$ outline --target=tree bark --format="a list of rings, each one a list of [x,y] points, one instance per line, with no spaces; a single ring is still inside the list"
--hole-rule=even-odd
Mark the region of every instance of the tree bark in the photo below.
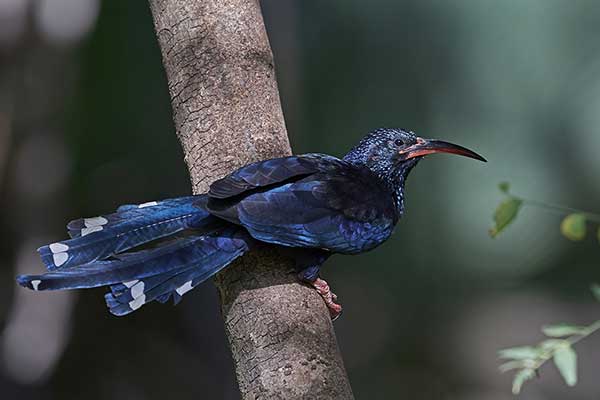
[[[272,54],[266,33],[259,4],[257,0],[149,0],[168,81],[176,129],[190,174],[194,193],[205,193],[211,182],[250,162],[291,154],[278,93]],[[243,399],[353,399],[352,393],[326,306],[314,290],[298,283],[291,261],[278,254],[272,247],[265,245],[230,266],[215,279],[221,297],[223,316],[235,366],[240,392]]]

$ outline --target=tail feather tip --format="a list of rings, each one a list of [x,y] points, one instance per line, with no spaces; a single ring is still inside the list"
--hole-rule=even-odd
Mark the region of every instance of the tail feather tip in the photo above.
[[[42,281],[37,276],[27,275],[18,275],[16,278],[18,284],[23,287],[37,291],[43,289],[39,287]]]

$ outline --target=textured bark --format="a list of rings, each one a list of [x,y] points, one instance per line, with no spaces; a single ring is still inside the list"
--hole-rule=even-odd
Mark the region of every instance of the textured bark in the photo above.
[[[191,177],[194,193],[205,193],[211,182],[252,161],[286,155],[291,153],[280,103],[272,56],[258,1],[248,0],[149,0],[151,6],[172,100],[174,122]],[[266,245],[229,266],[216,280],[221,296],[223,316],[235,366],[240,391],[243,399],[316,399],[349,399],[353,397],[327,309],[315,291],[297,282],[291,261],[283,258]]]

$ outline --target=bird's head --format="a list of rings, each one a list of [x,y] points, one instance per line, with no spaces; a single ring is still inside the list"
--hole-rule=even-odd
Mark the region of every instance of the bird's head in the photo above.
[[[357,164],[365,165],[383,179],[395,185],[402,184],[410,171],[424,156],[435,153],[449,153],[468,157],[486,162],[484,158],[472,151],[461,146],[440,140],[419,138],[414,132],[402,129],[388,128],[380,128],[369,133],[344,157],[346,161]]]

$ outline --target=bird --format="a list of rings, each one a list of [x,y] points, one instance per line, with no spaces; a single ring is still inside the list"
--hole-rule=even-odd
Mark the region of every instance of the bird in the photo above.
[[[313,287],[323,299],[333,320],[341,314],[342,308],[328,284],[321,276],[321,266],[333,254],[354,255],[372,250],[388,240],[405,210],[405,183],[410,172],[425,156],[435,153],[451,153],[487,162],[482,156],[464,147],[445,141],[421,138],[410,130],[394,128],[379,128],[370,132],[341,158],[319,153],[312,153],[269,159],[249,164],[212,183],[207,193],[138,204],[122,205],[113,213],[70,221],[67,226],[70,239],[39,247],[38,252],[48,271],[41,275],[20,275],[15,278],[19,285],[36,291],[78,289],[107,286],[111,289],[104,297],[110,312],[118,316],[126,315],[153,301],[165,303],[171,299],[177,304],[184,294],[225,268],[238,257],[265,243],[292,253],[299,280]]]

